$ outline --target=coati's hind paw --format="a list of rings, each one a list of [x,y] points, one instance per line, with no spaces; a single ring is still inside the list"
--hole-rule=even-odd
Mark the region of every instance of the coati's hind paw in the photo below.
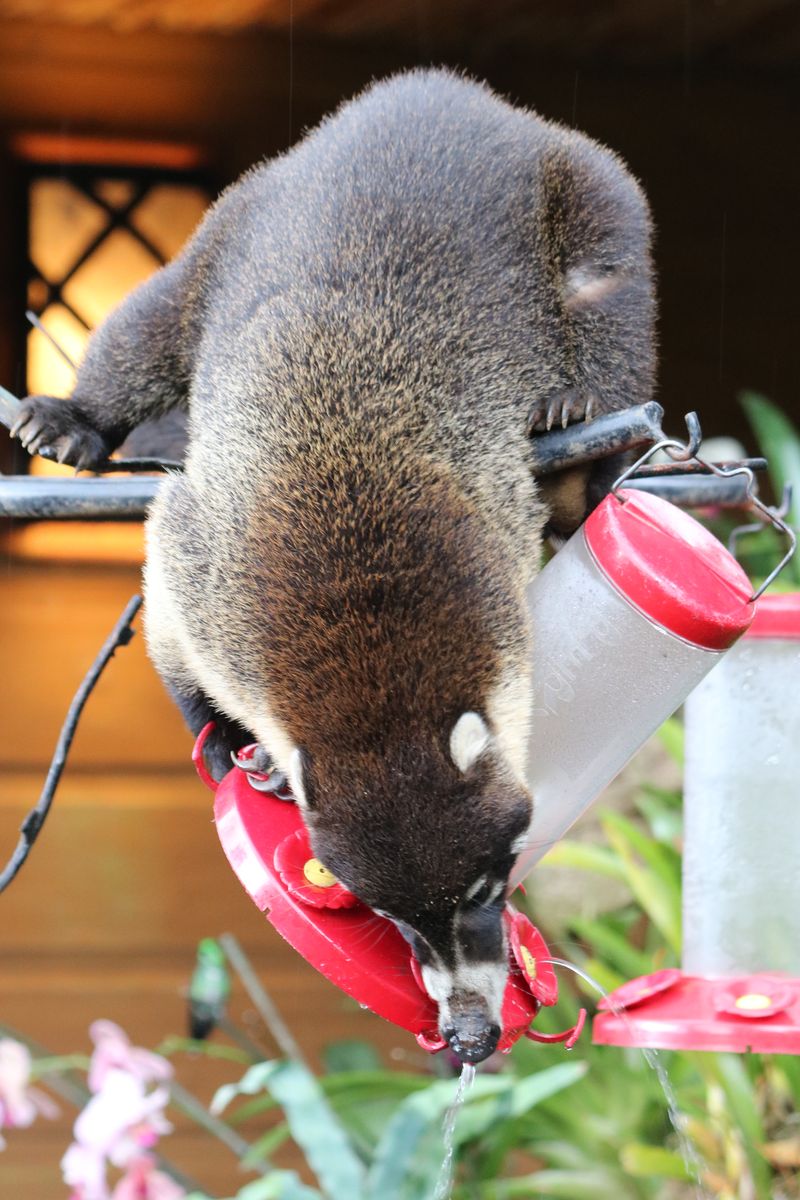
[[[554,426],[566,429],[568,425],[591,420],[597,410],[596,397],[589,393],[579,391],[574,388],[568,388],[554,394],[550,399],[534,406],[529,413],[527,425],[528,434],[549,432]]]
[[[12,435],[17,437],[29,452],[83,469],[97,468],[104,463],[113,448],[102,434],[91,425],[78,406],[67,400],[44,396],[33,396],[23,401],[11,431]]]

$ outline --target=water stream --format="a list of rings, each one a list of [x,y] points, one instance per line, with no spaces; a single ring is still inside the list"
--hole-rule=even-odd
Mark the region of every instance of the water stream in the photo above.
[[[454,1099],[445,1116],[443,1126],[444,1158],[435,1189],[433,1200],[445,1200],[449,1197],[452,1183],[455,1149],[454,1138],[457,1119],[460,1110],[464,1103],[467,1094],[475,1078],[476,1070],[475,1065],[464,1063]]]
[[[697,1200],[708,1200],[708,1195],[702,1184],[703,1165],[695,1147],[684,1131],[684,1117],[679,1107],[675,1091],[659,1051],[651,1048],[640,1047],[644,1059],[656,1075],[665,1099],[669,1119],[677,1138],[679,1148],[685,1167],[696,1184],[695,1193]],[[632,1025],[624,1008],[614,1003],[602,986],[587,973],[569,960],[554,958],[548,960],[552,965],[564,967],[577,975],[599,995],[604,998],[613,1014]]]

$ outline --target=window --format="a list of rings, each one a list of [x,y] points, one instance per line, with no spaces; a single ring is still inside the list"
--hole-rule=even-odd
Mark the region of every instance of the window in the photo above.
[[[30,134],[17,136],[12,147],[24,165],[27,200],[27,303],[54,341],[35,327],[27,332],[26,391],[68,397],[75,375],[67,360],[79,363],[90,333],[125,296],[177,253],[197,225],[212,198],[198,149],[183,145]],[[28,547],[48,545],[55,554],[58,536],[74,556],[79,529],[28,528],[17,532]],[[94,545],[111,544],[116,535],[125,544],[140,544],[140,532],[116,526],[93,530]],[[71,469],[33,457],[29,469],[36,474],[71,474]]]

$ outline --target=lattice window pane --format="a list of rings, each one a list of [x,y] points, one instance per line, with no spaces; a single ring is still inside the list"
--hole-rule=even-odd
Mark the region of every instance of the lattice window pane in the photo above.
[[[79,364],[90,333],[133,289],[179,251],[210,203],[210,193],[190,171],[142,165],[142,146],[137,146],[137,165],[127,169],[120,166],[122,146],[116,146],[107,164],[45,161],[31,163],[29,189],[29,261],[28,304],[74,362]],[[32,328],[27,343],[27,386],[29,392],[68,397],[74,385],[74,374],[68,364],[42,333]],[[35,473],[68,473],[72,470],[34,458],[29,468]]]

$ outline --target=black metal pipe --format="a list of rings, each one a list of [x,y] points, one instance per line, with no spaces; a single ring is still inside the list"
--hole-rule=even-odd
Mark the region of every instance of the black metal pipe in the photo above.
[[[661,426],[664,411],[658,403],[650,402],[643,405],[599,416],[593,420],[531,437],[531,445],[534,457],[533,471],[538,476],[546,476],[571,467],[595,461],[625,451],[653,444],[665,438]]]
[[[757,484],[751,484],[747,476],[739,475],[723,478],[710,474],[705,476],[692,473],[684,475],[635,476],[625,481],[623,489],[643,490],[656,495],[682,508],[698,508],[713,507],[732,509],[748,507],[751,493],[757,494]]]
[[[0,517],[79,520],[100,519],[116,520],[142,518],[163,483],[163,478],[148,476],[121,479],[116,478],[24,476],[0,476]]]

